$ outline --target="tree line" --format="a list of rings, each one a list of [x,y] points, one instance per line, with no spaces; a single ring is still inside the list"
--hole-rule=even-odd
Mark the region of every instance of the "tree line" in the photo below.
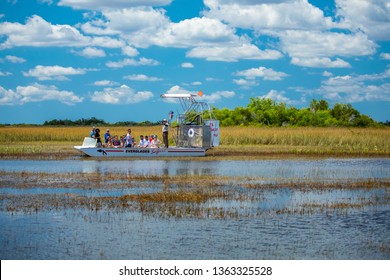
[[[264,126],[279,127],[284,126],[303,127],[307,126],[320,127],[364,127],[389,126],[389,122],[381,123],[375,121],[367,115],[362,114],[350,104],[335,103],[332,109],[326,100],[320,100],[312,99],[309,108],[305,108],[299,109],[293,106],[288,106],[282,102],[277,102],[271,99],[255,97],[251,98],[247,107],[237,107],[233,109],[223,108],[224,109],[212,108],[212,112],[215,118],[219,120],[221,126]],[[98,118],[93,117],[86,119],[82,118],[74,121],[68,119],[62,120],[55,119],[44,122],[43,126],[142,126],[160,125],[160,121],[153,122],[147,121],[139,122],[129,121],[125,121],[110,123]]]
[[[388,125],[388,121],[385,123],[378,123],[368,116],[361,113],[349,104],[337,103],[331,108],[326,100],[319,100],[313,99],[310,103],[310,107],[299,109],[293,106],[288,106],[282,102],[277,102],[271,99],[265,98],[257,98],[251,98],[247,107],[237,107],[231,110],[226,108],[221,109],[213,108],[212,111],[216,119],[220,120],[221,126],[247,125],[280,127],[281,126],[295,126],[299,127],[303,126],[326,127],[371,127],[375,126]]]
[[[54,119],[49,121],[45,121],[42,126],[151,126],[160,124],[160,122],[155,122],[145,121],[141,122],[127,121],[122,121],[111,123],[107,122],[102,119],[98,119],[98,118],[93,117],[91,118],[83,118],[73,121],[68,119],[62,120]]]

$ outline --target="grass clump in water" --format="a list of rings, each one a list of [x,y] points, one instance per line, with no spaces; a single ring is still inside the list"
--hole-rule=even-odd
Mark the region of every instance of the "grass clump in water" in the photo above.
[[[149,202],[157,203],[168,202],[173,202],[196,203],[202,203],[208,200],[215,198],[225,197],[224,193],[217,192],[209,193],[198,191],[177,191],[175,192],[161,192],[146,194],[123,195],[119,199],[122,201],[135,201],[144,203]]]

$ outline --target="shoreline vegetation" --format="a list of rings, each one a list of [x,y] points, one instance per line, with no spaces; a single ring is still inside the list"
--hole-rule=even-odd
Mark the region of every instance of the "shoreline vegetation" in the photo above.
[[[390,157],[390,128],[386,127],[378,128],[332,127],[263,127],[241,126],[220,127],[221,133],[220,146],[209,150],[206,157],[201,159],[221,159],[240,158],[251,159],[284,157]],[[91,126],[2,126],[0,130],[0,158],[5,159],[68,159],[84,157],[72,147],[81,144],[84,138],[88,136],[91,129]],[[149,135],[156,134],[161,138],[161,126],[131,126],[136,142],[140,135]],[[108,127],[112,136],[125,134],[129,126],[101,126],[100,128],[103,134]],[[174,131],[170,132],[170,145],[174,145],[173,137]]]

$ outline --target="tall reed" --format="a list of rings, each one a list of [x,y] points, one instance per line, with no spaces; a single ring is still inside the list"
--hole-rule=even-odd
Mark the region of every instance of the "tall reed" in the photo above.
[[[308,146],[353,148],[379,150],[390,152],[390,129],[385,128],[381,129],[367,128],[278,128],[239,127],[238,127],[221,128],[221,145],[270,145],[293,146]]]
[[[268,128],[235,126],[237,127],[222,127],[220,133],[220,151],[224,148],[245,150],[264,147],[268,150],[277,153],[295,153],[322,154],[338,152],[345,154],[365,154],[390,155],[390,128],[309,128],[305,127],[299,128]],[[35,147],[35,151],[43,150],[49,146],[53,149],[57,146],[64,147],[81,144],[84,138],[89,136],[91,127],[0,127],[0,154],[15,153],[19,151],[22,155],[25,149],[20,147]],[[131,128],[133,135],[137,141],[141,134],[146,135],[156,134],[161,138],[161,126],[136,126]],[[109,127],[111,135],[116,135],[120,136],[126,134],[128,127]],[[170,132],[170,145],[174,145],[173,137],[174,131]],[[100,127],[102,140],[107,127]]]
[[[92,127],[0,127],[0,142],[4,143],[21,142],[60,141],[58,142],[83,142],[84,137],[88,137]],[[148,135],[161,133],[161,128],[156,126],[144,126],[140,127],[99,127],[102,140],[107,128],[109,128],[111,136],[117,135],[119,136],[126,135],[128,128],[132,128],[133,135],[137,140],[140,134]]]

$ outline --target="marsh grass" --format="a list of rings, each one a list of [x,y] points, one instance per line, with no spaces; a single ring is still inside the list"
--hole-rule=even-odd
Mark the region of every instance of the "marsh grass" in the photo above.
[[[122,201],[136,201],[142,203],[150,202],[157,203],[166,203],[166,202],[170,203],[174,202],[195,203],[202,203],[207,201],[211,199],[224,197],[227,195],[222,192],[215,192],[217,191],[210,192],[198,191],[200,190],[194,191],[186,191],[181,190],[174,192],[160,192],[147,194],[124,195],[118,198]]]
[[[172,176],[112,174],[88,173],[69,173],[63,174],[16,172],[0,172],[0,210],[7,211],[12,213],[21,212],[36,213],[40,211],[48,211],[72,209],[83,209],[91,211],[135,211],[147,215],[169,218],[197,218],[236,219],[276,214],[290,214],[309,215],[319,212],[341,211],[343,213],[368,207],[388,206],[390,202],[390,183],[389,179],[340,180],[320,182],[298,180],[294,181],[277,180],[271,183],[263,178],[243,177],[228,178],[223,176],[205,175],[201,176],[191,175]],[[289,205],[275,203],[271,198],[286,193],[295,193],[297,197],[303,197],[302,201],[296,201]],[[323,198],[312,200],[305,198],[307,193],[311,193]],[[32,188],[40,188],[48,190],[41,193],[27,192]],[[116,195],[109,195],[109,189],[119,189]],[[141,188],[141,192],[132,193],[132,189]],[[339,192],[343,192],[343,198],[338,197]],[[272,206],[263,208],[264,203]],[[19,189],[15,194],[11,189]],[[68,189],[59,191],[56,188]],[[365,195],[361,197],[362,191]]]
[[[333,155],[342,154],[357,154],[362,155],[366,154],[389,155],[390,149],[390,130],[386,128],[382,129],[330,128],[267,128],[245,127],[233,127],[226,131],[221,130],[221,147],[236,145],[242,146],[242,152],[249,154],[253,148],[253,146],[257,146],[257,152],[301,154],[309,154],[324,155],[329,154]]]
[[[347,156],[390,156],[390,129],[386,128],[375,129],[371,128],[274,128],[248,127],[221,127],[221,146],[208,151],[208,155],[214,157],[240,156],[249,157],[284,155]],[[90,127],[0,127],[0,156],[4,158],[32,157],[61,158],[81,155],[72,147],[81,144],[84,138],[89,135]],[[133,135],[137,141],[141,134],[145,135],[158,134],[161,138],[161,128],[157,126],[142,126],[138,127],[132,127]],[[122,135],[126,133],[127,127],[110,127],[111,135]],[[102,138],[106,128],[101,126]],[[170,146],[174,144],[171,133]]]
[[[58,188],[79,188],[84,187],[90,190],[92,185],[94,189],[102,188],[106,189],[122,187],[131,188],[135,188],[153,186],[157,185],[165,189],[174,187],[189,188],[209,188],[235,184],[244,178],[234,178],[222,176],[200,175],[178,175],[174,176],[164,175],[143,175],[112,173],[100,174],[102,173],[53,173],[31,172],[10,172],[0,171],[0,186],[6,186],[14,188],[27,188],[34,187],[49,188],[53,189]]]
[[[131,188],[148,187],[153,187],[158,186],[167,190],[180,188],[195,189],[217,189],[229,187],[237,188],[260,189],[279,189],[283,188],[305,190],[309,191],[314,190],[343,189],[363,189],[390,188],[390,180],[377,178],[367,179],[360,179],[358,178],[346,180],[318,181],[312,181],[304,179],[288,180],[282,178],[274,179],[271,183],[268,178],[257,177],[239,176],[233,177],[214,175],[157,175],[153,174],[149,175],[135,174],[109,173],[55,173],[33,172],[14,172],[0,171],[0,189],[5,186],[13,188],[28,188],[35,187],[55,189],[56,188],[76,188],[84,187],[87,189],[97,189],[101,188],[106,189],[121,187]]]

